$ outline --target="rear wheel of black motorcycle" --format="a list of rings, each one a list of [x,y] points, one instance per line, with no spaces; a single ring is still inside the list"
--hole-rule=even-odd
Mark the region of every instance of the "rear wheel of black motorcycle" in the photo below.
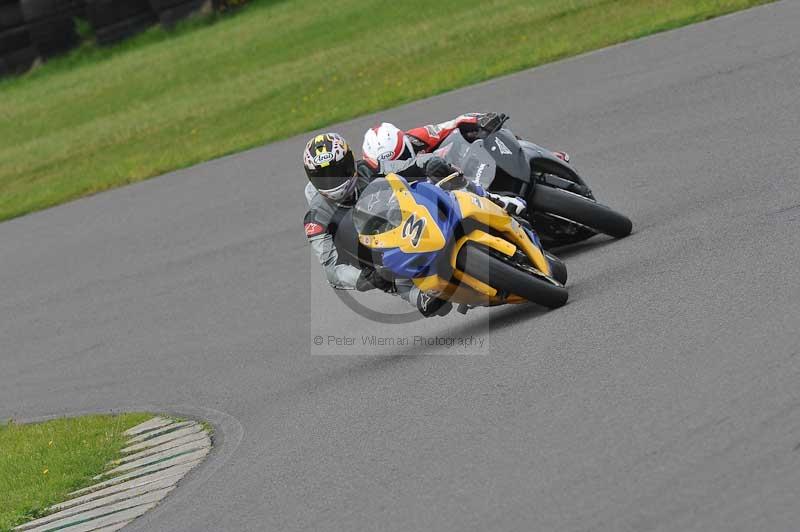
[[[549,280],[531,266],[526,266],[512,262],[509,258],[499,253],[471,244],[467,244],[460,251],[457,258],[457,265],[460,270],[477,279],[492,286],[499,291],[520,296],[532,302],[551,308],[557,308],[562,306],[567,302],[568,296],[567,289]]]
[[[630,219],[606,206],[586,197],[567,191],[543,185],[538,185],[529,201],[529,207],[536,211],[567,219],[594,230],[620,239],[630,234],[632,230],[632,223]]]

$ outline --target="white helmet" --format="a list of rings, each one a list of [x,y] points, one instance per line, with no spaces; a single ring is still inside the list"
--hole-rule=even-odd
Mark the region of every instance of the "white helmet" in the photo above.
[[[405,160],[414,157],[415,153],[411,142],[407,135],[401,130],[392,124],[384,122],[378,126],[370,129],[365,133],[363,145],[363,158],[374,167],[378,165],[380,160]]]

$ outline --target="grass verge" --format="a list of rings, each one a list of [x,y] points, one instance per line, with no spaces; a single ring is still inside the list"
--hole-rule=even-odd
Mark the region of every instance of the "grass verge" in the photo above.
[[[92,477],[103,471],[107,463],[117,457],[125,442],[123,431],[149,419],[152,415],[141,413],[130,413],[118,415],[95,415],[23,425],[10,422],[0,426],[0,525],[0,531],[6,531],[24,522],[41,516],[46,508],[64,499],[69,492],[93,484]]]
[[[330,2],[261,0],[230,16],[190,22],[171,34],[156,28],[111,50],[87,47],[22,77],[0,82],[0,220],[5,219],[353,117],[576,54],[750,7],[771,0],[496,0],[480,2],[457,0],[389,2],[378,0],[345,0]]]

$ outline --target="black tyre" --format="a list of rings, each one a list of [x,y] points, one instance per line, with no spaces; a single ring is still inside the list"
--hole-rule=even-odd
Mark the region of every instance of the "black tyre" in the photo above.
[[[80,40],[76,30],[74,19],[68,16],[55,16],[29,24],[31,39],[44,58],[48,58],[65,52],[77,46]]]
[[[21,8],[27,22],[48,18],[57,15],[66,15],[71,16],[83,9],[81,0],[20,0]]]
[[[552,277],[562,284],[565,285],[567,281],[568,277],[567,267],[563,261],[554,255],[553,255],[545,251],[545,255],[550,265],[551,269]]]
[[[567,302],[568,296],[567,289],[549,280],[531,266],[527,268],[523,265],[511,262],[509,258],[495,252],[473,245],[467,244],[460,251],[457,258],[457,264],[458,268],[475,278],[490,285],[502,292],[518,295],[532,302],[551,308],[561,307]]]
[[[191,0],[149,0],[149,4],[153,10],[160,13],[160,12],[177,7]]]
[[[538,184],[528,202],[534,211],[553,215],[567,219],[594,230],[620,239],[630,234],[632,230],[632,223],[629,218],[589,198],[560,189]]]
[[[155,21],[156,17],[147,0],[91,0],[87,3],[86,10],[87,18],[96,32],[108,27],[127,23],[131,24],[135,21],[150,16],[152,21]]]
[[[34,47],[28,47],[5,54],[0,54],[0,77],[24,73],[29,70],[39,57],[39,51]]]
[[[166,28],[173,28],[179,21],[186,19],[195,14],[203,12],[208,4],[207,0],[196,0],[185,2],[179,5],[163,10],[158,13],[160,24]]]
[[[20,27],[4,31],[0,31],[0,55],[5,55],[15,51],[30,47],[32,44],[30,36],[30,33],[26,27]]]
[[[14,28],[20,26],[24,23],[24,19],[22,11],[19,4],[15,3],[16,4],[0,5],[0,31],[5,29]]]
[[[128,19],[117,24],[97,29],[95,34],[98,44],[103,45],[108,45],[113,44],[134,36],[144,31],[153,25],[157,20],[154,14],[150,13],[146,13],[137,17]]]

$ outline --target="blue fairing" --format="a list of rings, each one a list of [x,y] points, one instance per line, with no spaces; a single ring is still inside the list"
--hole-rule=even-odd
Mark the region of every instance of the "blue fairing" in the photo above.
[[[528,228],[523,226],[523,228],[528,236],[529,236],[532,242],[541,250],[543,250],[543,247],[541,243],[537,233],[536,233],[532,230]]]
[[[426,182],[418,182],[410,185],[410,189],[417,203],[425,206],[437,223],[448,244],[452,241],[454,232],[462,217],[457,202],[449,193],[434,185]],[[394,248],[383,251],[383,266],[389,269],[399,278],[414,278],[425,277],[436,273],[435,263],[442,252],[447,246],[443,249],[425,253],[404,253],[398,248]]]

